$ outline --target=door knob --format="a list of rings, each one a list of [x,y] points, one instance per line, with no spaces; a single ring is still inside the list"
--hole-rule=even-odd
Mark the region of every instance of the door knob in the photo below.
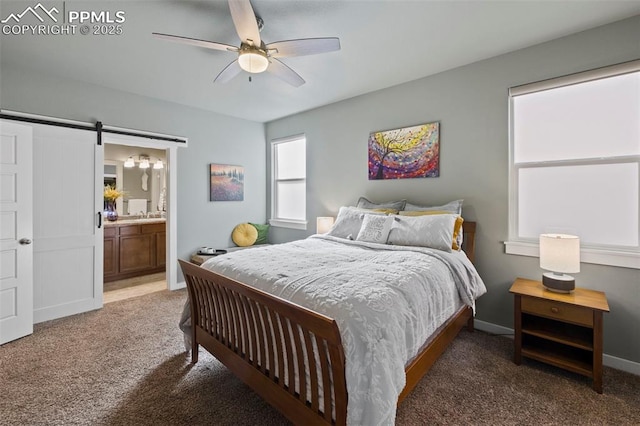
[[[32,240],[27,238],[23,238],[19,240],[19,243],[22,245],[28,245],[32,243]]]

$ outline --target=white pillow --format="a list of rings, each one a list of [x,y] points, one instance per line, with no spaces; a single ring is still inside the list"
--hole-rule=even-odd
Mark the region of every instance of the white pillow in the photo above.
[[[361,241],[386,244],[394,220],[394,216],[386,216],[371,214],[366,214],[359,232],[357,236],[356,240]]]
[[[444,211],[453,213],[461,215],[462,211],[463,200],[459,199],[440,206],[420,206],[408,203],[406,203],[404,210],[407,211]]]
[[[438,214],[440,215],[412,216],[394,216],[395,219],[388,238],[388,243],[396,245],[415,246],[427,247],[452,252],[453,232],[457,215],[451,214]]]
[[[343,238],[347,238],[352,240],[356,238],[360,230],[365,214],[380,215],[384,216],[386,213],[366,212],[360,209],[353,207],[341,207],[335,222],[332,228],[327,234],[333,236]]]

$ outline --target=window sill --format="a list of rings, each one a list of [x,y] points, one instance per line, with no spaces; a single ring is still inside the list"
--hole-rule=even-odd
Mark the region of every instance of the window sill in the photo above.
[[[270,226],[278,227],[294,229],[303,230],[307,230],[307,221],[287,219],[270,219],[269,222]]]
[[[581,263],[587,263],[621,267],[636,269],[640,269],[640,252],[617,250],[608,250],[592,248],[586,248],[582,247],[580,251],[580,259]],[[536,243],[517,241],[505,241],[505,253],[510,254],[534,257],[539,257],[539,245]]]

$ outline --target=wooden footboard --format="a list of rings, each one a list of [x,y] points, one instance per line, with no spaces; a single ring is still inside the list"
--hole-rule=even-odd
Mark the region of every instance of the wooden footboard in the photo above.
[[[187,262],[179,260],[186,281],[191,305],[192,339],[192,362],[198,362],[198,344],[205,348],[269,403],[281,412],[295,424],[346,424],[347,396],[345,373],[345,358],[338,327],[334,320],[305,308]]]

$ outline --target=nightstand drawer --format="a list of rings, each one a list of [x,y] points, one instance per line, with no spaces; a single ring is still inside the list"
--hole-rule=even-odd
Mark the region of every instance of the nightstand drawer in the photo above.
[[[530,313],[571,323],[583,325],[589,327],[593,327],[593,311],[589,309],[548,300],[528,297],[522,297],[521,306],[522,312]]]

